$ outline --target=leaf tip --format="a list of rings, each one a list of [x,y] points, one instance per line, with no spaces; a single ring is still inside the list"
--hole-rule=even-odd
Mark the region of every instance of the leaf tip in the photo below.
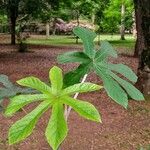
[[[61,68],[57,67],[58,66],[54,66],[50,69],[50,73],[57,72],[63,73],[62,72]]]
[[[98,85],[97,86],[97,90],[99,90],[105,87]]]
[[[97,122],[102,123],[102,120],[100,116]]]
[[[21,85],[21,83],[22,79],[18,80],[15,82],[20,85]]]
[[[62,70],[59,68],[60,67],[54,66],[50,69],[52,70],[56,70],[57,69]]]

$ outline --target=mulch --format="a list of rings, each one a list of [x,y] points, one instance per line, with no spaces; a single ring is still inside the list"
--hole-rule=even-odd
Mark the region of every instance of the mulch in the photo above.
[[[72,111],[68,121],[69,127],[69,133],[66,139],[62,145],[61,150],[137,150],[140,145],[146,145],[150,144],[150,101],[137,102],[130,99],[129,104],[127,111],[109,98],[104,90],[99,91],[101,92],[95,92],[84,94],[79,94],[79,99],[87,100],[96,106],[96,107],[100,112],[102,116],[102,124],[97,123],[86,120],[80,117],[73,111]],[[26,76],[35,76],[39,78],[44,81],[48,82],[48,74],[49,70],[52,66],[56,65],[62,68],[64,72],[65,72],[77,66],[77,64],[69,64],[63,65],[56,62],[57,55],[64,52],[72,50],[78,50],[78,47],[72,47],[42,46],[35,46],[31,45],[29,46],[30,52],[26,53],[19,53],[16,51],[16,47],[5,44],[0,45],[0,74],[4,74],[8,75],[10,79],[14,82],[17,80]],[[44,132],[50,116],[50,111],[47,111],[42,117],[38,123],[32,135],[28,137],[25,141],[19,143],[19,144],[8,146],[8,130],[11,125],[17,120],[21,118],[25,115],[24,112],[20,111],[13,117],[7,118],[1,113],[0,116],[0,150],[50,150],[49,146],[45,139]],[[123,63],[129,66],[136,72],[138,66],[138,62],[137,58],[120,55],[117,60],[110,59],[113,63]],[[88,76],[87,80],[96,83],[102,84],[101,80],[94,74],[92,73]],[[29,112],[38,104],[32,104],[25,107],[25,111]]]

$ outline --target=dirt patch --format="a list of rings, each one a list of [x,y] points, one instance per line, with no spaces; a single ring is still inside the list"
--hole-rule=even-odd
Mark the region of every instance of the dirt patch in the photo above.
[[[135,150],[141,145],[146,145],[150,144],[150,102],[140,102],[130,101],[128,109],[126,110],[114,102],[106,95],[105,91],[101,90],[103,91],[79,95],[79,98],[85,100],[89,101],[94,104],[101,114],[103,123],[99,124],[86,120],[80,117],[72,110],[69,120],[69,133],[67,138],[62,145],[62,150]],[[11,80],[15,82],[17,80],[24,77],[33,75],[40,78],[41,80],[48,81],[48,72],[50,68],[54,65],[58,65],[66,71],[75,67],[77,65],[73,64],[61,65],[56,62],[56,56],[61,53],[71,50],[75,50],[77,48],[63,47],[44,47],[30,46],[30,53],[17,53],[13,47],[6,45],[0,46],[0,74],[5,74],[9,76]],[[17,120],[25,115],[24,112],[19,112],[13,117],[7,118],[0,114],[0,150],[50,150],[49,146],[45,139],[44,133],[46,125],[49,119],[50,111],[47,111],[42,117],[38,123],[35,129],[33,134],[24,141],[18,144],[11,146],[8,145],[7,135],[9,127]],[[117,63],[123,63],[129,65],[135,72],[137,69],[138,60],[135,58],[125,56],[119,56],[118,60],[110,60]],[[102,84],[98,77],[91,73],[86,80]],[[36,107],[37,104],[32,104],[24,108],[28,112],[30,112],[32,108]]]

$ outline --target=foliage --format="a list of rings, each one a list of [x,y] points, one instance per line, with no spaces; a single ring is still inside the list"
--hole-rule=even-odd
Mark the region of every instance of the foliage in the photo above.
[[[110,2],[108,6],[104,11],[104,16],[101,21],[100,28],[101,26],[101,32],[110,33],[115,33],[119,31],[121,18],[121,5],[122,1],[118,0],[110,0]],[[133,21],[132,14],[134,11],[133,2],[130,0],[126,0],[125,3],[126,10],[125,13],[125,28],[126,30],[130,30],[132,29]]]
[[[36,18],[37,17],[33,18],[36,19],[38,18],[40,21],[45,22],[49,22],[53,20],[55,18],[59,18],[67,20],[70,19],[70,16],[67,14],[71,12],[70,11],[68,7],[70,7],[71,3],[71,1],[70,0],[64,1],[66,0],[59,0],[61,1],[55,0],[44,0],[46,1],[45,3],[44,10],[42,6],[42,9],[40,11],[39,13],[38,11],[38,17]]]
[[[137,150],[150,150],[150,145],[145,146],[147,147],[142,147],[142,146]]]
[[[137,77],[135,73],[128,67],[126,65],[120,64],[113,64],[108,62],[108,57],[112,57],[117,58],[117,54],[115,50],[113,48],[108,42],[104,41],[101,42],[101,46],[99,50],[95,50],[94,43],[94,39],[96,38],[96,34],[93,32],[87,29],[79,27],[74,28],[74,33],[82,40],[84,45],[84,49],[83,52],[76,52],[78,51],[68,52],[63,54],[59,56],[58,57],[58,61],[61,63],[69,63],[76,62],[81,64],[74,70],[67,73],[64,77],[64,82],[66,87],[76,83],[80,82],[80,79],[86,74],[92,71],[96,73],[103,81],[105,90],[110,97],[119,104],[123,106],[125,108],[127,108],[128,102],[128,98],[127,93],[132,99],[139,100],[144,100],[144,98],[141,92],[132,85],[129,81],[133,83],[137,82]],[[118,73],[124,76],[127,80],[123,79],[116,75],[116,73]]]
[[[37,90],[41,93],[39,94],[21,95],[11,98],[11,101],[7,108],[5,113],[7,116],[11,116],[17,111],[21,108],[28,104],[32,102],[38,101],[42,102],[37,107],[23,118],[12,125],[9,131],[9,143],[12,144],[16,143],[24,139],[29,136],[32,132],[38,120],[44,112],[50,108],[52,108],[52,112],[45,134],[46,137],[48,142],[54,150],[56,150],[65,138],[67,135],[68,130],[67,123],[64,117],[64,104],[67,105],[71,106],[79,115],[87,119],[98,122],[101,122],[100,116],[98,112],[95,107],[91,104],[87,102],[71,98],[70,96],[77,92],[81,93],[85,92],[98,90],[102,88],[102,87],[95,84],[89,83],[83,83],[75,84],[66,88],[63,88],[63,79],[62,70],[56,66],[51,69],[49,73],[49,77],[51,82],[51,87],[46,84],[37,78],[35,77],[27,77],[22,79],[16,82],[20,85],[32,88]]]
[[[0,14],[0,24],[6,24],[7,22],[7,16],[2,14]]]
[[[19,94],[35,92],[36,91],[34,91],[30,89],[22,88],[13,84],[8,78],[6,75],[2,75],[1,73],[0,78],[0,103],[2,103],[5,98],[10,98],[14,96]]]

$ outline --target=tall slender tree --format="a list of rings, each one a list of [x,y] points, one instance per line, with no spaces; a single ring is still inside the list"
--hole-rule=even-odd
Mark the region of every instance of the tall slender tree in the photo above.
[[[125,4],[124,0],[122,0],[121,3],[121,27],[120,28],[121,40],[125,40]]]

